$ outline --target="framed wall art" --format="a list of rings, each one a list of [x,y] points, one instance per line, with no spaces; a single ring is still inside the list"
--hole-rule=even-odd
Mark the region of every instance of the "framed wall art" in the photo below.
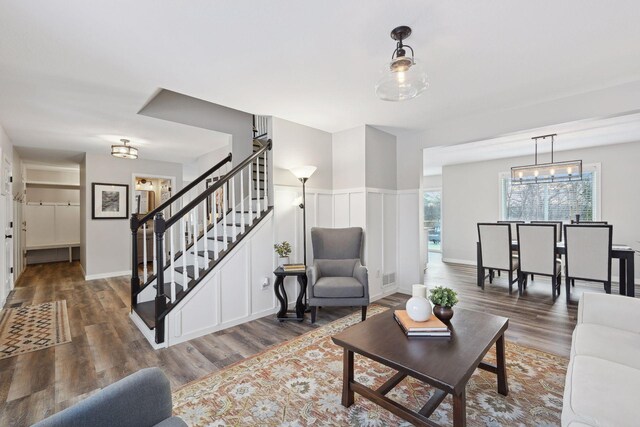
[[[129,186],[121,184],[92,183],[92,219],[128,219],[129,197]]]

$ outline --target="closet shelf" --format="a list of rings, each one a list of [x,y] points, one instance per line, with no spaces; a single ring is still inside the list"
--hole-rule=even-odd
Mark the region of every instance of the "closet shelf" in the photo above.
[[[25,184],[29,187],[57,188],[70,189],[79,189],[80,184],[68,183],[63,183],[52,181],[26,181]]]

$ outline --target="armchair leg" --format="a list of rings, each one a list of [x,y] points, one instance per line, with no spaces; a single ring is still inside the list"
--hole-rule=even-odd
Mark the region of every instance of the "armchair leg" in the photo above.
[[[367,310],[367,306],[362,306],[362,318],[361,316],[362,321],[364,321],[366,320]]]
[[[317,308],[316,306],[312,306],[310,307],[311,313],[311,322],[313,325],[316,321],[317,312]]]

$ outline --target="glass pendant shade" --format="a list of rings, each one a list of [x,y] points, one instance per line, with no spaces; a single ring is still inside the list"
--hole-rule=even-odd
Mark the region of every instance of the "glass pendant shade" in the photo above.
[[[306,179],[310,178],[317,169],[317,167],[308,165],[304,166],[301,166],[289,169],[298,179]]]
[[[375,88],[377,97],[386,101],[402,101],[411,99],[416,97],[426,90],[428,86],[427,77],[419,62],[414,58],[403,56],[395,58],[382,72],[382,75],[378,81]]]
[[[123,158],[128,159],[138,159],[138,150],[135,148],[128,145],[129,140],[124,139],[120,139],[123,144],[119,145],[111,145],[111,155],[115,157]]]

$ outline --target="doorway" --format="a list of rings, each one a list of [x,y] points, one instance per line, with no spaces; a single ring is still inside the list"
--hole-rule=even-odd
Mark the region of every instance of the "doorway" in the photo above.
[[[430,252],[441,252],[442,237],[441,224],[441,197],[442,193],[441,189],[429,189],[424,192],[423,200],[424,218],[424,230],[427,242],[427,250]]]

